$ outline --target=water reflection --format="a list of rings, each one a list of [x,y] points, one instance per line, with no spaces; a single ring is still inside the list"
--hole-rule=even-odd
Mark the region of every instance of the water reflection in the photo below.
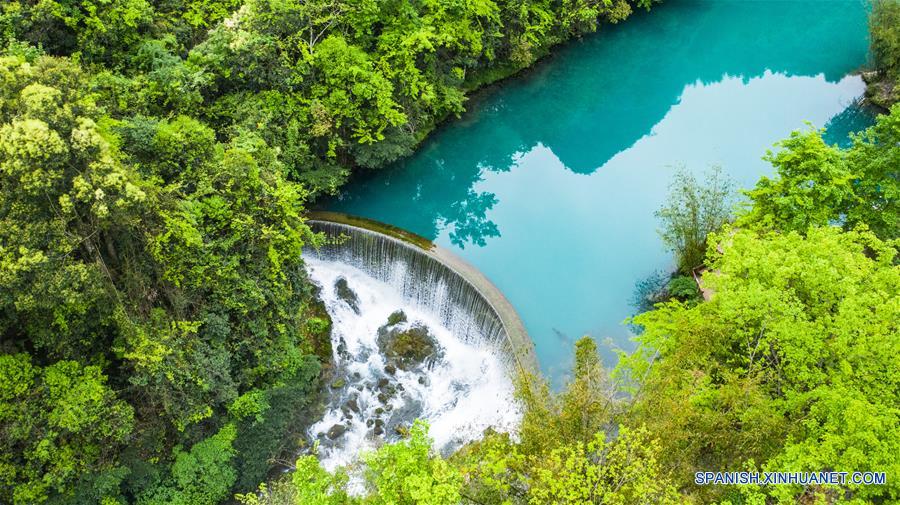
[[[587,333],[627,346],[628,331],[620,322],[631,313],[628,302],[636,280],[669,265],[656,233],[653,214],[665,197],[673,166],[682,165],[700,172],[717,163],[742,187],[748,187],[771,169],[759,159],[773,143],[808,122],[831,127],[834,142],[871,121],[855,102],[864,89],[860,78],[846,75],[866,61],[865,10],[861,1],[675,1],[565,49],[524,77],[482,94],[468,106],[471,111],[433,136],[416,155],[377,175],[356,181],[331,207],[395,224],[453,247],[478,267],[505,292],[524,319],[545,369],[552,372],[568,361],[571,340]]]

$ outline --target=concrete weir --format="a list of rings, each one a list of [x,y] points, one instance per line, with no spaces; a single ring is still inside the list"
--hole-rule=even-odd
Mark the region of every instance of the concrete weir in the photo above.
[[[533,344],[515,310],[499,289],[474,267],[451,252],[422,237],[401,229],[372,220],[331,212],[309,212],[308,221],[311,228],[326,235],[326,243],[318,249],[308,249],[305,254],[325,260],[336,260],[345,262],[398,289],[407,300],[434,313],[453,334],[467,342],[488,342],[497,346],[509,363],[527,372],[537,373],[538,365]]]

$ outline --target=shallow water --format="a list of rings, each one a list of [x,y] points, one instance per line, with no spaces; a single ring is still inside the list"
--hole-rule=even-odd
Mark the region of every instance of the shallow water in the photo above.
[[[664,202],[673,170],[680,165],[699,174],[717,164],[741,187],[752,187],[760,175],[772,173],[760,156],[778,140],[809,122],[816,127],[829,126],[832,141],[845,142],[848,132],[861,129],[872,120],[854,104],[865,89],[859,76],[850,75],[866,62],[866,14],[864,1],[670,0],[647,14],[638,14],[623,23],[566,46],[531,71],[477,96],[464,116],[438,131],[415,155],[374,176],[354,181],[329,208],[390,223],[435,240],[475,265],[505,293],[525,322],[544,370],[557,379],[570,367],[572,341],[587,333],[607,343],[606,356],[612,364],[612,347],[631,348],[629,328],[621,323],[635,311],[630,302],[636,282],[656,271],[671,269],[671,257],[659,240],[654,212]]]
[[[332,338],[336,376],[328,392],[329,398],[326,415],[309,429],[309,435],[320,442],[319,456],[324,466],[329,469],[352,462],[361,451],[375,448],[383,442],[400,438],[396,428],[408,428],[416,418],[428,421],[435,447],[446,453],[469,441],[479,438],[487,427],[500,431],[514,432],[521,415],[513,396],[513,387],[503,357],[487,342],[464,342],[442,325],[440,316],[425,306],[404,298],[395,286],[379,281],[349,264],[313,258],[305,258],[311,279],[321,287],[321,297],[333,321]],[[390,315],[397,310],[403,310],[409,324],[424,324],[440,346],[441,354],[434,362],[407,370],[385,371],[387,360],[379,348],[377,339],[379,328],[386,324]],[[336,293],[335,284],[342,277],[358,299],[357,311]],[[327,433],[336,425],[344,426],[346,431],[332,439]],[[383,433],[376,433],[376,420],[380,420]],[[347,407],[352,398],[355,409]]]

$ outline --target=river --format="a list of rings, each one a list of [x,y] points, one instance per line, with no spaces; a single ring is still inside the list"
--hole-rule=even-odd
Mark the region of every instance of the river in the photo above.
[[[648,13],[639,13],[622,23],[555,50],[553,55],[526,73],[476,94],[462,118],[448,122],[423,144],[416,154],[382,171],[355,179],[327,208],[391,223],[437,241],[475,265],[504,292],[519,313],[534,341],[542,369],[557,380],[569,369],[573,341],[586,333],[601,341],[608,364],[614,364],[613,349],[632,349],[631,330],[622,322],[635,311],[630,302],[636,283],[652,273],[672,269],[672,258],[659,239],[654,212],[664,203],[673,171],[679,166],[700,174],[717,164],[739,187],[748,188],[773,169],[760,157],[794,129],[828,126],[830,140],[845,143],[848,133],[863,128],[872,120],[856,106],[865,86],[855,72],[867,62],[866,8],[863,1],[670,0]]]

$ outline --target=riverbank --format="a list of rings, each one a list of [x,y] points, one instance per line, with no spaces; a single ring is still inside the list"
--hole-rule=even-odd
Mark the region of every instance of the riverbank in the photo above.
[[[867,86],[866,93],[866,98],[868,102],[875,106],[883,113],[888,111],[892,105],[900,101],[900,87],[896,81],[884,73],[876,71],[868,71],[860,73]]]

